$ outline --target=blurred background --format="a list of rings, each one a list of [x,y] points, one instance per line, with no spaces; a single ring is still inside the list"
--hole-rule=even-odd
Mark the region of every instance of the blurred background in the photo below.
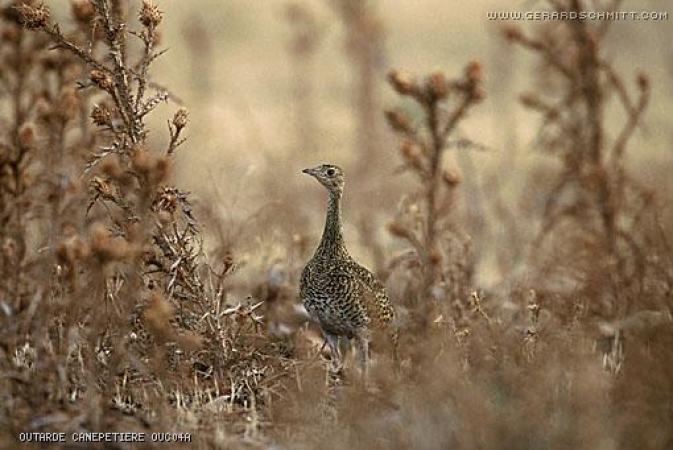
[[[358,209],[375,209],[385,217],[386,211],[393,214],[404,177],[393,176],[400,161],[396,141],[384,121],[382,110],[401,103],[385,81],[386,72],[395,67],[419,76],[438,70],[457,77],[466,63],[476,58],[484,66],[486,98],[461,125],[458,135],[477,143],[480,149],[451,150],[446,163],[465,173],[466,188],[458,194],[463,196],[496,189],[506,202],[516,202],[522,189],[531,190],[526,178],[532,168],[551,163],[534,145],[540,117],[524,109],[518,101],[521,92],[546,88],[536,81],[540,60],[504,40],[501,31],[508,22],[487,20],[488,11],[540,11],[549,7],[541,2],[473,1],[468,4],[441,0],[340,2],[330,1],[233,2],[201,0],[197,2],[160,2],[164,14],[163,45],[170,50],[155,66],[154,77],[158,84],[168,84],[176,102],[189,107],[191,118],[188,143],[178,153],[178,178],[198,197],[221,205],[237,216],[246,217],[259,211],[294,211],[307,217],[322,208],[322,192],[300,174],[302,168],[329,161],[345,166],[349,174],[348,198],[357,199]],[[666,119],[671,109],[671,75],[673,70],[670,21],[623,21],[613,22],[603,48],[626,83],[634,83],[639,69],[648,72],[654,91],[644,125],[636,134],[627,156],[641,176],[647,179],[666,177],[658,171],[670,156],[672,135]],[[668,11],[665,1],[622,2],[622,11]],[[498,276],[487,259],[480,266],[485,279]],[[515,24],[532,31],[546,23],[522,20]],[[166,121],[175,107],[170,105],[154,119]],[[611,108],[615,125],[626,120],[617,108]],[[316,195],[304,201],[303,192]],[[348,216],[348,222],[355,223],[358,217]],[[353,200],[345,205],[352,212]]]
[[[203,187],[202,179],[235,166],[262,165],[276,159],[293,159],[298,167],[327,159],[337,162],[352,161],[361,149],[357,149],[357,65],[352,62],[358,55],[352,41],[357,32],[350,29],[337,2],[323,1],[267,2],[260,0],[237,2],[200,0],[196,3],[159,2],[165,14],[164,45],[170,52],[157,63],[154,75],[158,83],[165,82],[184,105],[189,106],[192,119],[189,148],[180,156],[190,161],[181,165],[185,182],[197,189]],[[482,162],[494,165],[503,158],[528,151],[537,123],[516,101],[535,68],[528,54],[505,43],[498,30],[508,23],[486,19],[489,11],[533,11],[548,8],[541,2],[505,2],[482,0],[465,5],[440,0],[398,1],[364,1],[367,20],[373,20],[370,40],[375,48],[373,60],[376,97],[379,109],[397,102],[385,82],[385,73],[396,67],[419,75],[441,69],[454,76],[471,59],[479,59],[485,66],[487,98],[465,125],[464,135],[492,149]],[[669,46],[672,30],[669,21],[615,21],[605,46],[619,73],[629,74],[645,68],[651,76],[654,87],[660,93],[671,91],[672,51]],[[635,147],[647,146],[653,152],[671,143],[664,118],[670,106],[670,95],[653,96],[647,131]],[[298,136],[298,106],[311,106],[313,115],[302,119],[312,122],[311,136]],[[623,2],[622,10],[666,11],[667,2],[648,1],[643,3]],[[380,149],[391,157],[395,154],[381,114],[376,116],[376,126],[380,131]],[[518,25],[535,28],[541,22],[521,21]],[[310,103],[298,105],[303,95],[310,95]],[[643,157],[642,151],[633,151],[633,158]]]
[[[401,98],[388,86],[385,75],[393,69],[404,70],[420,78],[439,70],[449,77],[459,76],[468,61],[479,61],[484,72],[485,100],[472,110],[453,136],[456,147],[448,151],[443,164],[460,175],[463,184],[456,194],[459,206],[479,224],[465,228],[478,241],[475,274],[479,286],[490,287],[522,267],[532,228],[526,227],[515,236],[502,229],[503,217],[520,223],[539,215],[550,189],[550,181],[562,166],[538,142],[541,118],[518,101],[524,92],[545,96],[554,86],[539,55],[506,41],[502,29],[515,24],[530,34],[560,27],[561,22],[488,20],[488,12],[546,11],[550,5],[535,1],[507,2],[480,0],[466,4],[441,0],[397,1],[302,0],[273,2],[200,0],[196,2],[157,2],[163,14],[160,45],[169,51],[154,64],[151,76],[158,87],[169,89],[172,99],[148,119],[152,129],[162,130],[178,105],[190,109],[189,141],[177,152],[174,176],[179,185],[191,191],[194,198],[221,223],[216,240],[224,253],[236,253],[242,262],[292,243],[278,240],[306,237],[317,243],[322,221],[324,194],[300,169],[328,161],[343,166],[348,174],[345,208],[347,240],[355,256],[369,265],[377,265],[370,241],[375,240],[379,248],[395,251],[397,243],[385,230],[414,179],[400,172],[399,142],[385,122],[383,110],[398,106],[420,119],[410,100]],[[669,21],[614,20],[601,44],[602,53],[629,90],[635,91],[639,72],[647,74],[653,92],[644,118],[628,145],[626,161],[631,173],[667,198],[673,183],[668,175],[673,135],[667,118],[671,111],[673,59],[670,43],[673,31]],[[628,118],[615,94],[606,106],[607,141],[614,141]],[[651,0],[644,2],[618,2],[621,11],[670,13],[668,2]],[[47,2],[66,26],[70,7],[67,2]],[[169,137],[160,132],[150,135],[150,142],[160,149]],[[139,1],[129,1],[129,11],[138,11]],[[263,258],[284,258],[283,252]]]

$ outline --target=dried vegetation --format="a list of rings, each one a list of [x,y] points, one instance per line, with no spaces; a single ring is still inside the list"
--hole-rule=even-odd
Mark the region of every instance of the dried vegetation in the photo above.
[[[14,447],[20,432],[46,431],[189,432],[199,448],[280,447],[293,448],[669,448],[673,443],[673,323],[673,257],[669,190],[655,180],[642,180],[627,156],[631,137],[645,125],[648,100],[655,88],[645,71],[627,83],[601,52],[608,28],[599,22],[568,21],[528,31],[507,27],[503,38],[529,50],[540,60],[539,87],[521,97],[524,105],[540,118],[538,149],[559,163],[530,178],[530,187],[548,200],[538,208],[525,197],[507,213],[527,234],[533,221],[539,231],[529,236],[526,281],[483,292],[473,277],[480,261],[472,246],[500,224],[488,214],[481,229],[469,228],[460,192],[465,177],[445,156],[450,151],[468,151],[477,144],[456,139],[458,127],[484,99],[484,69],[473,61],[454,79],[439,71],[421,79],[396,69],[387,78],[405,106],[384,113],[399,142],[400,155],[373,154],[380,145],[369,141],[366,160],[399,159],[399,172],[413,175],[387,229],[401,251],[393,254],[371,230],[362,231],[401,316],[401,370],[376,351],[372,376],[377,389],[366,393],[346,384],[333,400],[327,397],[319,340],[295,310],[298,272],[310,255],[312,234],[297,232],[298,216],[277,216],[276,242],[285,257],[240,258],[238,236],[262,218],[255,214],[237,228],[172,183],[171,171],[189,125],[188,109],[178,107],[168,122],[162,149],[148,139],[147,119],[160,103],[172,101],[168,90],[150,78],[152,64],[160,55],[161,10],[149,0],[143,0],[136,15],[122,0],[73,0],[71,28],[62,31],[43,4],[26,0],[1,2],[0,81],[0,405],[0,447]],[[372,122],[372,48],[361,48],[360,31],[383,33],[380,24],[354,2],[333,2],[350,31],[352,51],[361,66],[361,128]],[[552,9],[581,11],[588,1],[548,1]],[[305,37],[297,31],[295,57],[304,64]],[[299,141],[315,142],[315,133],[299,123]],[[623,112],[624,124],[617,126],[608,117],[615,108]],[[213,251],[205,252],[204,239],[214,239]],[[291,8],[293,23],[307,18]],[[512,241],[510,254],[521,254]]]

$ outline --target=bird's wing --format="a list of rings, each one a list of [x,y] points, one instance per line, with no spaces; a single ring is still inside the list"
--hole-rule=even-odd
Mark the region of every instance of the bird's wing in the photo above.
[[[347,264],[346,271],[354,275],[355,283],[359,284],[359,289],[362,305],[367,312],[369,317],[378,322],[388,323],[394,317],[394,312],[391,304],[386,292],[385,286],[374,273],[373,273],[353,260]]]
[[[355,274],[369,289],[375,292],[379,291],[381,292],[385,292],[385,287],[383,284],[375,274],[363,266],[354,261],[350,261],[348,265],[349,265],[349,271]]]

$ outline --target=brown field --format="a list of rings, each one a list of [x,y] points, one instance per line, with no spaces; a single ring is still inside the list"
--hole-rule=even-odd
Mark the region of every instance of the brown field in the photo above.
[[[385,449],[673,449],[673,139],[670,122],[673,63],[671,20],[491,21],[486,12],[504,10],[501,2],[317,0],[269,1],[0,0],[0,448],[156,448]],[[325,211],[325,191],[300,170],[325,162],[341,165],[348,174],[343,207],[348,251],[383,279],[399,316],[401,361],[395,364],[385,343],[373,341],[370,385],[361,386],[354,358],[348,356],[340,386],[329,385],[320,331],[307,322],[298,293],[299,274],[319,242]],[[521,3],[518,10],[570,12],[628,10],[620,1],[550,0]],[[75,443],[85,433],[142,433],[146,442]],[[37,443],[49,433],[65,433],[65,443]],[[665,12],[669,2],[649,1],[646,10]]]

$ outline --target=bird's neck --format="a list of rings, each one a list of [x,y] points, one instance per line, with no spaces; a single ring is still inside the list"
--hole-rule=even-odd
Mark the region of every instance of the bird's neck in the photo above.
[[[341,213],[341,201],[342,193],[339,191],[329,191],[327,207],[326,221],[321,241],[316,253],[324,257],[344,257],[348,256],[345,246],[343,235]]]

